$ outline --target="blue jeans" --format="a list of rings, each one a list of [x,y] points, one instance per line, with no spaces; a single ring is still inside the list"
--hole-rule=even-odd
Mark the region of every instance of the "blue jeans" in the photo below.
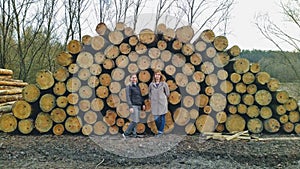
[[[165,124],[165,114],[161,115],[154,115],[154,118],[156,126],[158,130],[158,134],[162,134],[164,130]]]

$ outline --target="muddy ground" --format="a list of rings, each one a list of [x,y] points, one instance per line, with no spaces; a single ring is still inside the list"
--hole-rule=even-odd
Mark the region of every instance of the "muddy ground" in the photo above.
[[[123,140],[120,135],[114,136],[97,136],[89,137],[78,135],[64,135],[60,136],[48,135],[20,135],[0,133],[0,168],[80,168],[94,169],[95,168],[141,168],[145,169],[152,168],[247,168],[300,168],[300,140],[270,141],[257,141],[253,140],[247,141],[243,140],[235,141],[206,140],[205,137],[199,135],[187,136],[180,136],[171,134],[156,138],[150,135],[142,138],[130,138]],[[259,137],[280,137],[272,135],[262,135]],[[282,137],[298,137],[291,135],[279,136]]]

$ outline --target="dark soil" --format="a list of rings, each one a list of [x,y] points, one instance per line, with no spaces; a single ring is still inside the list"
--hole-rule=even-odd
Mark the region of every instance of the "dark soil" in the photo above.
[[[79,135],[64,135],[60,136],[48,135],[13,135],[4,133],[0,133],[0,168],[80,168],[135,168],[139,169],[158,168],[225,168],[229,169],[236,168],[300,168],[300,140],[270,141],[256,141],[252,140],[248,141],[241,140],[237,141],[230,141],[208,140],[198,135],[190,136],[167,135],[157,138],[151,136],[147,136],[143,138],[130,138],[123,140],[121,135],[113,136],[103,136],[87,137]],[[269,135],[264,137],[278,137],[280,136]],[[289,135],[283,137],[295,137]]]

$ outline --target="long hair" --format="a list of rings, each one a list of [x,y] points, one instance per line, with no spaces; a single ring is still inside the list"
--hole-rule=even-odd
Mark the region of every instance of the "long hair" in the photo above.
[[[152,81],[155,82],[155,74],[160,74],[161,75],[160,80],[161,82],[165,82],[166,81],[166,77],[164,76],[160,70],[154,70],[153,78]]]

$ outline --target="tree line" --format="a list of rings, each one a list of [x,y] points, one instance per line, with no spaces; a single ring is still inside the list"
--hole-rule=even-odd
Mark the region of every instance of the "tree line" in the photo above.
[[[261,67],[261,70],[267,72],[271,75],[271,77],[277,78],[280,82],[300,82],[300,52],[293,52],[275,51],[253,50],[243,50],[240,55],[240,57],[247,58],[250,62],[255,63],[259,63]]]

